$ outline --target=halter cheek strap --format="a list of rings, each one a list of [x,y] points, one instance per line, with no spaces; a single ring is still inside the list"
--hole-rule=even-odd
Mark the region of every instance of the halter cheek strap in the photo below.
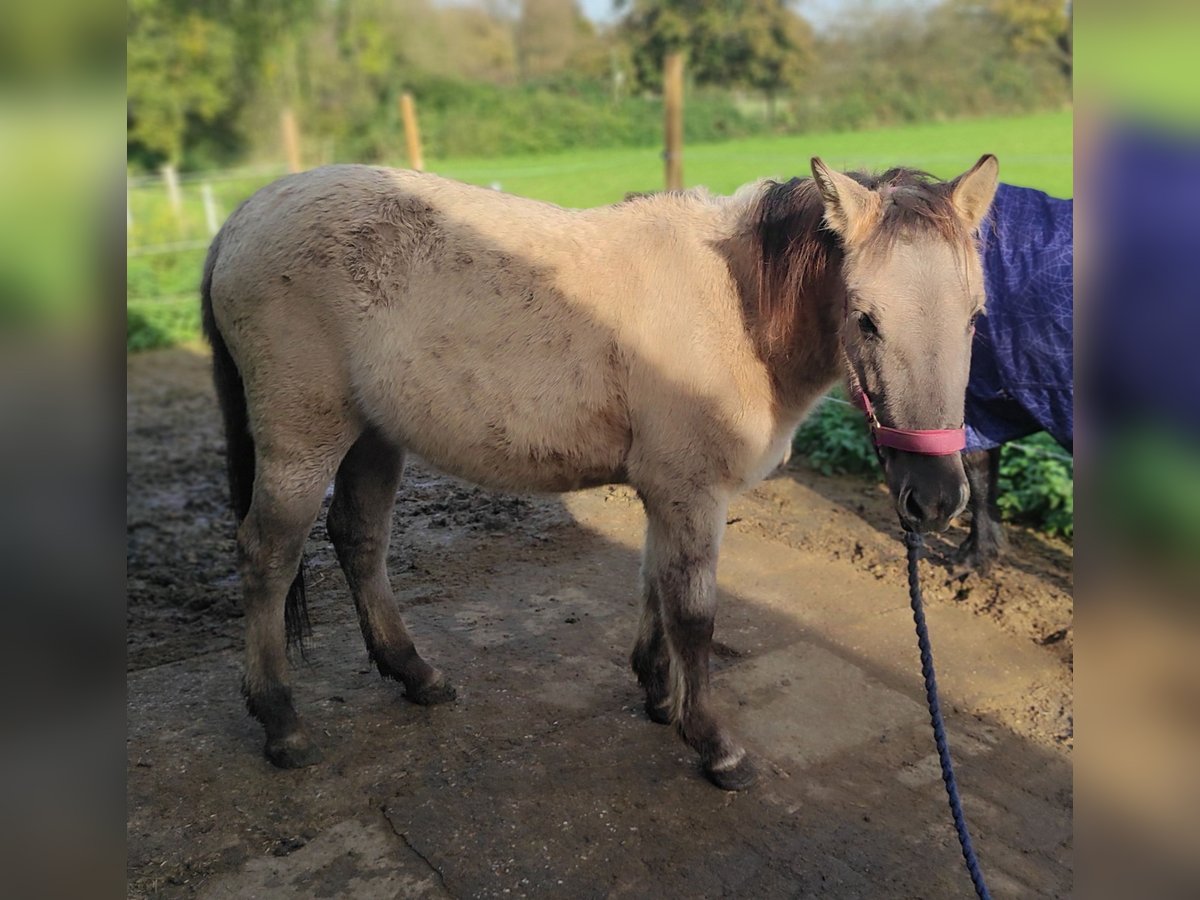
[[[965,450],[965,428],[922,430],[897,429],[882,425],[878,419],[869,398],[852,375],[850,384],[852,401],[864,412],[877,447],[887,447],[918,454],[940,456],[949,455]]]

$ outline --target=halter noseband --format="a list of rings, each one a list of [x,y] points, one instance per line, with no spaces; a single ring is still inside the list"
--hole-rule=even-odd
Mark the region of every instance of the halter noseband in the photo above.
[[[940,456],[949,455],[965,450],[965,428],[921,430],[898,429],[882,425],[876,415],[870,399],[858,384],[857,378],[852,372],[850,379],[850,390],[852,401],[864,412],[877,448],[887,447],[917,454]]]

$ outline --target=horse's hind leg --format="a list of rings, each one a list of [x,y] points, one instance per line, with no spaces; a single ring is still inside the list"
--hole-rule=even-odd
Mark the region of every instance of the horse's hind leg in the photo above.
[[[304,542],[319,511],[323,496],[345,445],[335,441],[315,449],[312,445],[300,452],[298,441],[287,454],[270,442],[261,443],[250,509],[238,530],[239,565],[243,583],[246,632],[246,668],[243,687],[249,712],[263,724],[266,734],[265,756],[280,768],[296,768],[320,761],[320,752],[307,735],[293,705],[286,651],[285,622],[285,598],[299,568]]]
[[[368,429],[351,448],[338,470],[334,496],[326,526],[352,592],[367,649],[382,675],[403,682],[408,700],[427,705],[454,700],[455,690],[442,675],[421,657],[403,623],[388,580],[386,567],[394,501],[404,462],[404,451],[386,440],[373,429]]]
[[[712,712],[709,701],[709,658],[716,611],[716,570],[718,550],[725,521],[725,504],[700,495],[686,503],[648,501],[648,574],[659,599],[670,664],[670,715],[684,740],[700,754],[704,772],[712,782],[723,789],[738,790],[749,786],[755,779],[754,769],[742,746],[723,727]]]
[[[650,543],[647,542],[642,569],[642,614],[638,637],[630,658],[631,665],[645,693],[645,710],[651,720],[660,724],[669,724],[671,720],[670,705],[670,670],[669,655],[662,621],[661,602],[654,582]]]

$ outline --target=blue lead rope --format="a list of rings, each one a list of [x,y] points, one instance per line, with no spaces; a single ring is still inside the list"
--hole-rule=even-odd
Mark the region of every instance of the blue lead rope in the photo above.
[[[925,619],[919,580],[918,561],[924,544],[920,533],[906,530],[907,566],[910,599],[917,635],[928,706],[943,778],[962,854],[979,900],[990,900],[990,896],[977,860],[962,809],[942,717],[928,631]]]

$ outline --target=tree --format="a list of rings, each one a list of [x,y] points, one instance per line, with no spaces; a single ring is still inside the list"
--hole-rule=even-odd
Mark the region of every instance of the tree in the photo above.
[[[131,4],[127,64],[128,118],[128,141],[162,162],[177,165],[182,159],[188,128],[196,124],[210,124],[230,110],[235,63],[234,34],[223,25],[160,0],[137,0]]]
[[[771,97],[780,91],[795,89],[811,66],[814,56],[814,39],[810,25],[780,0],[626,0],[632,10],[621,28],[633,49],[635,64],[641,84],[657,87],[661,79],[661,59],[671,51],[687,52],[690,73],[698,84],[759,89]]]
[[[279,55],[285,55],[292,71],[295,67],[293,36],[302,34],[315,9],[316,0],[130,0],[127,37],[128,139],[130,157],[149,165],[181,162],[186,150],[214,137],[236,141],[237,119],[247,100],[260,91],[264,82],[279,81]]]
[[[336,143],[337,153],[365,160],[379,160],[396,151],[399,95],[417,78],[427,73],[445,74],[455,65],[437,12],[427,0],[358,0],[325,5],[295,50],[302,62],[296,95],[260,96],[258,103],[265,113],[282,102],[296,103],[303,112],[307,133]]]
[[[1050,58],[1069,75],[1072,67],[1071,52],[1071,6],[1064,0],[957,0],[960,4],[988,18],[1003,36],[1012,52],[1018,56]]]
[[[510,84],[516,79],[518,68],[517,53],[512,25],[482,7],[452,7],[442,10],[440,16],[447,43],[447,59],[454,63],[456,74],[471,80],[485,81],[494,84]]]
[[[714,34],[708,38],[714,47],[720,47],[724,41],[729,41],[732,59],[735,65],[729,73],[727,83],[739,84],[761,90],[772,104],[777,92],[797,89],[811,66],[814,55],[812,30],[807,22],[794,13],[780,0],[744,0],[742,11],[736,16],[737,27],[731,36],[726,32]]]
[[[564,72],[578,53],[594,40],[594,28],[580,11],[575,0],[523,0],[516,26],[516,41],[519,65],[522,77],[527,80],[542,78]]]
[[[948,116],[1011,113],[1059,105],[1069,98],[1069,86],[1058,63],[1045,53],[1016,53],[1010,35],[987,6],[994,0],[946,0],[926,7],[881,6],[847,18],[822,38],[820,50],[822,64],[808,81],[808,104],[801,106],[799,117],[806,128],[855,129],[899,122],[919,122]]]

